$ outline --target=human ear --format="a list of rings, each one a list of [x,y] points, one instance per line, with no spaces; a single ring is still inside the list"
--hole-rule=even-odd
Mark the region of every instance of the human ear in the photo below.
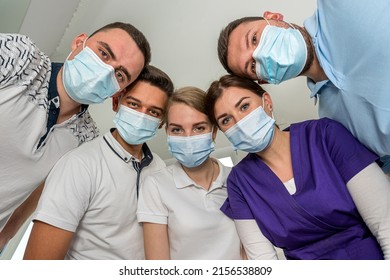
[[[84,41],[88,38],[88,35],[84,33],[77,35],[73,40],[71,44],[71,50],[73,51],[81,45],[83,45]]]
[[[263,109],[267,109],[270,112],[274,111],[273,110],[273,105],[271,97],[267,92],[264,92],[263,95],[264,104],[262,105],[264,106]]]
[[[119,91],[112,96],[112,107],[113,111],[117,112],[119,107],[121,98],[122,98],[125,93],[126,89],[123,89]]]
[[[271,11],[266,11],[265,13],[264,11],[263,17],[266,19],[271,20],[269,19],[274,20],[278,20],[283,21],[283,15],[279,13],[269,12]]]

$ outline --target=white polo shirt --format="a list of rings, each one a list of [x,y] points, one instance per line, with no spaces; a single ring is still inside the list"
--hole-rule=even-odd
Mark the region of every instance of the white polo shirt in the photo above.
[[[38,49],[34,43],[26,36],[15,34],[0,34],[0,232],[12,213],[46,177],[50,170],[58,159],[67,152],[85,142],[93,139],[100,134],[85,105],[82,111],[61,124],[56,124],[59,111],[60,102],[57,90],[56,78],[62,64],[58,63],[51,63],[48,57]]]
[[[75,232],[66,259],[144,259],[143,236],[142,227],[136,220],[137,200],[137,189],[138,173],[134,165],[137,160],[130,154],[113,138],[112,134],[108,132],[103,136],[83,145],[69,153],[59,160],[46,180],[46,185],[33,219],[41,221],[68,231]],[[141,163],[143,167],[140,172],[139,185],[150,173],[165,167],[165,163],[156,155],[151,153],[145,143],[143,147],[144,157]],[[145,161],[150,164],[145,166]]]
[[[226,179],[231,169],[224,166],[218,161],[220,173],[208,191],[194,183],[186,174],[180,164],[177,162],[147,177],[142,186],[138,203],[137,217],[139,222],[147,222],[161,224],[167,224],[168,230],[171,259],[183,260],[188,259],[240,259],[240,241],[233,221],[222,213],[220,208],[227,197]]]

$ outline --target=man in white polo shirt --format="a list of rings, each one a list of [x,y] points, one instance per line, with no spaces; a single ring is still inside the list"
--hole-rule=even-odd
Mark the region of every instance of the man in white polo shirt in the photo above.
[[[45,187],[33,218],[34,223],[25,253],[24,259],[144,259],[142,228],[136,219],[137,202],[139,187],[144,178],[153,172],[165,167],[164,162],[155,154],[151,152],[145,142],[152,138],[162,125],[162,118],[168,98],[173,90],[173,85],[167,74],[152,66],[147,66],[138,78],[136,82],[129,86],[128,90],[120,99],[120,106],[115,101],[113,108],[117,111],[114,121],[116,128],[102,136],[70,152],[59,160],[47,178]]]
[[[0,34],[0,182],[0,251],[15,234],[27,218],[32,214],[41,193],[46,176],[57,160],[68,151],[98,136],[98,130],[87,109],[89,104],[100,103],[109,97],[124,90],[129,84],[133,82],[150,60],[150,47],[144,35],[131,24],[116,22],[102,27],[91,35],[81,34],[74,39],[71,46],[72,51],[64,63],[52,63],[48,57],[38,49],[34,43],[27,36],[16,34]]]

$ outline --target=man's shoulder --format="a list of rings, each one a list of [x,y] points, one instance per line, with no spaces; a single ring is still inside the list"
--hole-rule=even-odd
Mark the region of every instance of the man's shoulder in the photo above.
[[[74,120],[70,122],[67,126],[72,132],[74,136],[78,139],[79,145],[84,144],[82,143],[88,142],[94,139],[100,135],[100,131],[96,123],[93,119],[88,110],[89,109],[85,109],[85,111],[84,111],[77,116]]]

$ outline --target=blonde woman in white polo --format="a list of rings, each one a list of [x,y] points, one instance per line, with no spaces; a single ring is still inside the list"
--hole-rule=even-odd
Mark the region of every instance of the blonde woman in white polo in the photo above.
[[[137,215],[138,221],[143,223],[145,252],[146,259],[241,259],[240,248],[240,241],[233,222],[221,212],[220,208],[227,196],[226,181],[230,168],[224,166],[217,160],[208,156],[214,149],[213,143],[217,133],[217,128],[213,127],[206,114],[204,103],[205,92],[195,87],[185,87],[174,92],[169,101],[166,117],[166,130],[168,137],[168,147],[177,162],[147,177],[141,187]]]

